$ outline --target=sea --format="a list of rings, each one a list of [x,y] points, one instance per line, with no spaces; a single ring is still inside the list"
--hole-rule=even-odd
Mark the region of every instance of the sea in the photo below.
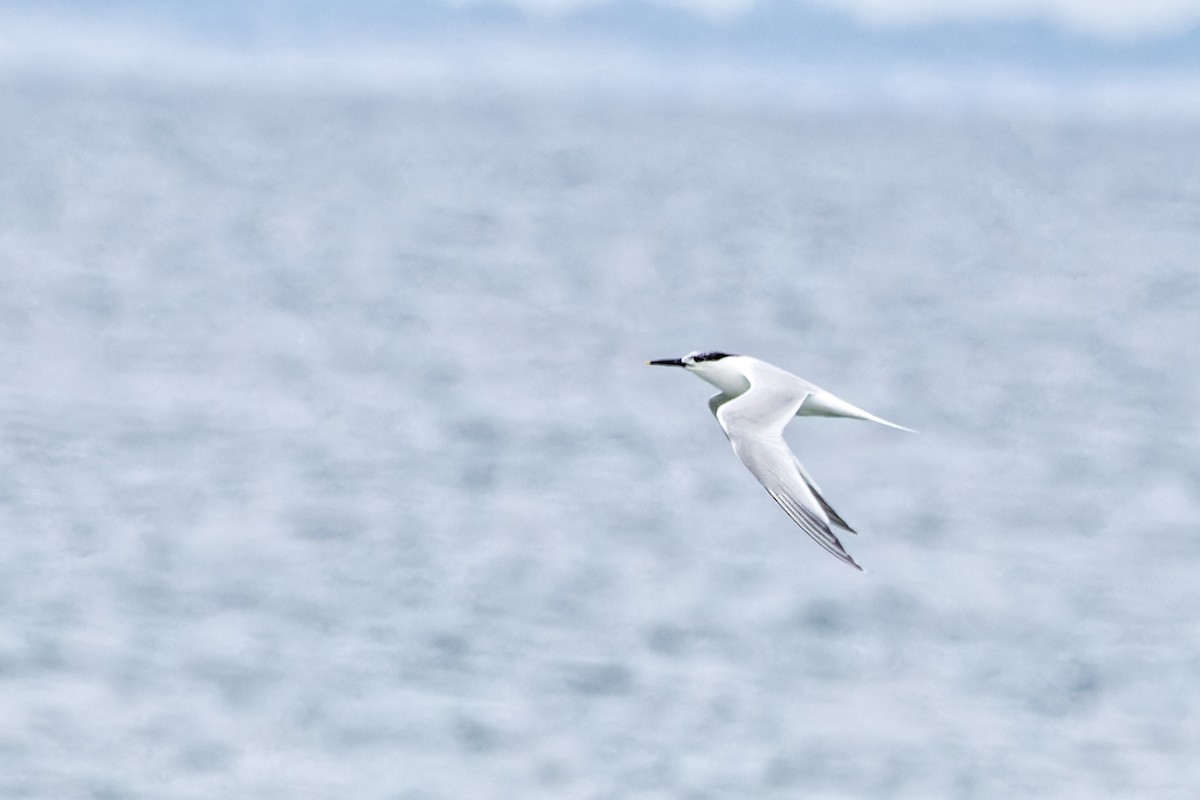
[[[0,95],[0,797],[20,799],[484,800],[506,798],[830,799],[1197,798],[1200,786],[1200,115],[1010,105],[759,100],[524,87],[427,89],[156,76],[112,81],[83,72],[4,70]],[[762,357],[918,434],[850,420],[798,418],[787,438],[832,505],[859,532],[843,540],[865,574],[836,562],[795,527],[738,462],[704,402],[713,389],[682,372],[643,365],[694,350],[720,350]]]

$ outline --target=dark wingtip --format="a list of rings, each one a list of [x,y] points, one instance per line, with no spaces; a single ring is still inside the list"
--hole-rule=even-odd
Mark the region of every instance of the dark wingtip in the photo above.
[[[861,572],[865,572],[864,568],[855,561],[852,556],[851,556],[843,550],[839,557],[840,560],[852,567]]]
[[[818,494],[818,500],[825,509],[830,519],[831,523],[848,532],[857,536],[858,532],[850,526],[825,503],[823,499]]]

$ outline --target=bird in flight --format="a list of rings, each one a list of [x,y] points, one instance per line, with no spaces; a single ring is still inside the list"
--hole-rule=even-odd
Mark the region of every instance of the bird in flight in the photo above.
[[[784,427],[796,416],[822,416],[861,419],[912,432],[909,428],[885,420],[853,405],[793,374],[757,358],[714,351],[689,353],[681,358],[646,361],[648,365],[681,367],[718,388],[720,392],[709,399],[708,404],[731,444],[735,454],[793,521],[829,553],[858,570],[862,569],[847,552],[831,528],[835,525],[851,533],[855,532],[829,504],[783,438]]]

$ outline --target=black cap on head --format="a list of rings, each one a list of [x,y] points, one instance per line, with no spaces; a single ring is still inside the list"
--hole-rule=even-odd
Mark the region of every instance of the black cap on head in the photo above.
[[[703,362],[715,361],[734,355],[718,351],[703,352],[705,353],[693,352],[688,354],[679,359],[662,359],[649,361],[645,362],[650,365],[688,367]]]
[[[729,357],[734,354],[730,354],[718,351],[712,351],[691,356],[691,360],[695,363],[710,361],[714,361]]]

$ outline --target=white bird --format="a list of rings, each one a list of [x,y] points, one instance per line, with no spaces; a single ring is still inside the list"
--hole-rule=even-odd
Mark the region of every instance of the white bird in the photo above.
[[[906,431],[912,430],[880,418],[839,398],[792,373],[753,357],[716,352],[692,352],[680,358],[646,361],[648,365],[675,366],[685,369],[720,389],[707,403],[724,431],[736,455],[796,524],[832,555],[857,569],[862,569],[846,551],[831,528],[831,523],[851,533],[855,532],[834,510],[821,494],[817,486],[789,448],[783,437],[784,427],[796,416],[821,416],[863,419]]]

